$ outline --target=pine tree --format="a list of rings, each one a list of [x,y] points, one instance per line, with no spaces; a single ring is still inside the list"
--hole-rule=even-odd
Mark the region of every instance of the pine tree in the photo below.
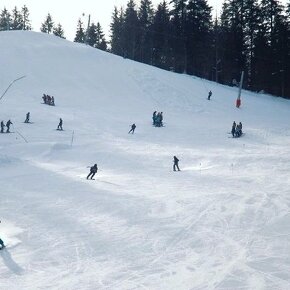
[[[150,63],[159,67],[165,69],[169,70],[172,65],[171,61],[172,57],[169,43],[170,27],[170,18],[168,6],[165,0],[158,5],[153,20],[152,28],[151,29],[152,33],[153,43],[151,50],[151,59]]]
[[[127,6],[124,17],[124,29],[125,33],[123,34],[124,40],[124,56],[134,60],[136,59],[137,40],[138,26],[138,19],[137,12],[135,8],[136,4],[135,4],[134,0],[130,0],[127,4]]]
[[[74,39],[74,42],[83,43],[85,43],[85,37],[86,37],[84,28],[83,27],[83,23],[80,18],[78,21],[76,35]]]
[[[124,56],[124,15],[122,7],[119,12],[116,6],[114,10],[112,17],[112,21],[110,25],[111,37],[111,52],[117,55]]]
[[[146,63],[150,63],[151,59],[152,40],[152,36],[151,29],[153,18],[153,12],[152,1],[150,0],[141,0],[140,7],[138,11],[138,20],[139,18],[138,26],[139,30],[137,40],[137,53],[136,60]]]
[[[61,24],[59,24],[53,28],[53,33],[54,35],[65,39],[64,35],[64,31]]]
[[[99,22],[97,22],[96,29],[96,40],[95,47],[102,50],[106,51],[107,49],[107,42],[106,42],[102,28]]]
[[[50,34],[53,32],[54,23],[50,14],[48,14],[44,22],[44,24],[43,22],[40,29],[41,31],[42,32]]]
[[[21,14],[18,10],[16,6],[15,6],[13,10],[12,11],[12,17],[11,30],[21,30],[23,29],[22,25],[23,21],[23,18]]]
[[[0,30],[9,30],[11,29],[12,21],[11,15],[7,9],[5,8],[1,11],[0,18]]]
[[[28,8],[24,5],[21,10],[22,16],[22,29],[25,30],[30,30],[32,29],[30,20],[29,19],[29,12]]]
[[[97,27],[93,22],[88,29],[87,37],[86,42],[89,46],[96,47],[97,39]]]

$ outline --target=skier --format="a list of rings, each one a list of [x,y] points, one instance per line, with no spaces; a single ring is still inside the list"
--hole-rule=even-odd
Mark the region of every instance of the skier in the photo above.
[[[209,90],[208,99],[209,101],[211,97],[212,96],[212,92],[210,91]]]
[[[5,125],[2,119],[1,124],[1,133],[5,133],[4,132]]]
[[[10,125],[13,124],[11,121],[12,120],[8,120],[6,124],[7,129],[6,132],[6,133],[10,133]]]
[[[174,164],[173,167],[173,171],[176,171],[176,167],[177,168],[179,172],[180,170],[178,164],[179,160],[175,155],[174,157],[174,161],[173,159]]]
[[[134,133],[134,131],[136,127],[135,123],[131,125],[131,128],[129,132],[128,133],[128,134],[132,132],[133,135]]]
[[[54,99],[53,95],[51,98],[51,104],[49,105],[55,106]]]
[[[236,128],[236,122],[234,121],[232,126],[231,133],[233,137],[235,136]]]
[[[242,134],[242,124],[240,121],[239,123],[236,127],[235,137],[240,137]]]
[[[3,241],[0,237],[0,250],[4,248],[5,248],[5,246]],[[0,222],[1,224],[1,220]]]
[[[156,117],[157,111],[154,111],[153,114],[153,118],[152,116],[153,121],[153,125],[156,125]]]
[[[26,118],[24,122],[27,123],[29,123],[30,116],[30,112],[29,111],[26,115]]]
[[[90,179],[93,179],[94,175],[97,173],[98,169],[97,164],[94,164],[94,166],[90,167],[90,172],[87,177],[88,180],[89,178],[90,176],[91,178]]]
[[[63,130],[62,126],[63,122],[61,117],[58,125],[57,130]]]

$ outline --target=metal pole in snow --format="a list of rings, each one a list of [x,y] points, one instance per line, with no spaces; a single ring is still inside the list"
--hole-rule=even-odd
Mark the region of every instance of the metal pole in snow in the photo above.
[[[1,101],[4,96],[13,84],[17,81],[21,79],[26,77],[27,76],[23,76],[21,77],[16,79],[11,82],[10,84],[6,89],[2,95],[1,94],[0,101]]]
[[[241,94],[243,82],[244,76],[244,71],[242,71],[241,77],[240,81],[239,88],[238,96],[236,102],[236,107],[239,108],[241,104]]]

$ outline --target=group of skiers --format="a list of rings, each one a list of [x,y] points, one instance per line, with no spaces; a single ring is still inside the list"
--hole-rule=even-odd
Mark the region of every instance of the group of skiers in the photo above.
[[[42,97],[44,104],[51,105],[51,106],[55,106],[55,104],[54,97],[49,95],[43,94],[43,97]]]
[[[0,131],[1,133],[5,133],[4,130],[5,132],[5,126],[6,128],[6,133],[11,133],[10,132],[10,128],[11,124],[14,124],[10,121],[12,120],[8,120],[6,123],[6,126],[5,124],[3,120],[2,120],[0,125],[1,127],[1,131]]]
[[[236,124],[235,120],[232,125],[232,128],[231,133],[234,138],[240,137],[243,134],[242,129],[242,124],[240,121],[239,124]]]
[[[153,125],[157,127],[162,127],[163,125],[163,112],[158,112],[158,114],[156,110],[155,112],[154,110],[152,118],[153,122]]]

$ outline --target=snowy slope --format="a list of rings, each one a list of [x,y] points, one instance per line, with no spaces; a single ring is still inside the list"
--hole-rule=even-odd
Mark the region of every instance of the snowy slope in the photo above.
[[[193,77],[167,72],[52,36],[33,32],[0,32],[0,94],[4,92],[11,82],[21,76],[26,77],[14,83],[0,102],[0,120],[12,120],[14,134],[0,134],[0,236],[8,245],[7,250],[0,251],[0,289],[157,289],[290,289],[290,101],[243,91],[241,109],[234,108],[238,89],[223,86]],[[245,134],[241,139],[228,138],[233,120],[243,122]],[[151,119],[153,110],[164,112],[165,128],[152,128]],[[88,167],[98,162],[99,170],[95,181],[87,181]],[[42,93],[54,95],[56,104],[55,108],[42,104]],[[172,172],[173,154],[180,159],[181,172]],[[60,117],[64,120],[64,132],[55,131]],[[25,115],[29,110],[33,124],[24,124]],[[137,127],[134,135],[127,134],[133,122]],[[209,89],[213,91],[212,101],[206,100]]]

